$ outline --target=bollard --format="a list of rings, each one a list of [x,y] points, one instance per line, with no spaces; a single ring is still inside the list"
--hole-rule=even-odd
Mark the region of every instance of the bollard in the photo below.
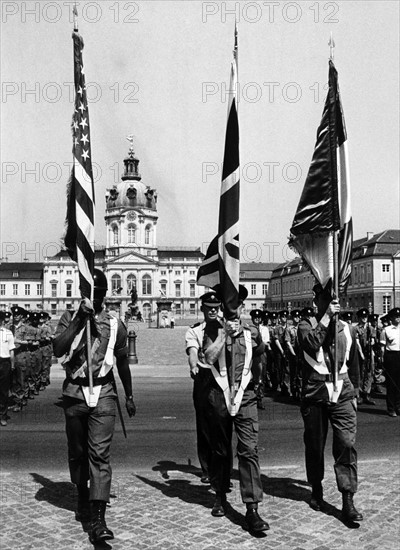
[[[130,330],[128,334],[128,347],[129,351],[128,355],[129,359],[129,365],[138,364],[138,360],[136,352],[136,341],[137,335],[135,331],[134,330]]]

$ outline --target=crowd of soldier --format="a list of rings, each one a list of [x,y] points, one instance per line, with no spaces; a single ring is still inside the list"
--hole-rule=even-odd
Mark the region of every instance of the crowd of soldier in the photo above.
[[[6,411],[18,413],[36,396],[50,384],[50,370],[53,352],[52,348],[53,332],[50,323],[50,314],[40,311],[28,311],[21,307],[15,306],[8,312],[2,312],[3,327],[12,333],[12,344],[8,346],[12,352],[13,358],[12,366],[9,373],[3,382],[3,386],[5,397],[2,406],[0,424],[5,427],[10,418]]]
[[[258,309],[251,310],[250,315],[252,322],[259,330],[265,346],[265,351],[262,357],[263,371],[263,378],[258,393],[258,409],[264,409],[262,397],[270,392],[279,394],[294,401],[300,401],[302,380],[301,366],[302,354],[299,344],[297,334],[300,318],[314,316],[314,308],[306,307],[301,310],[282,310],[277,312]],[[382,346],[380,342],[382,330],[390,324],[389,316],[385,315],[379,318],[378,314],[369,313],[368,309],[362,308],[356,312],[357,321],[353,322],[354,314],[350,311],[345,311],[340,314],[341,319],[348,323],[356,337],[358,353],[360,374],[360,388],[357,398],[358,404],[375,405],[370,393],[382,394],[385,381],[383,360],[384,355]]]

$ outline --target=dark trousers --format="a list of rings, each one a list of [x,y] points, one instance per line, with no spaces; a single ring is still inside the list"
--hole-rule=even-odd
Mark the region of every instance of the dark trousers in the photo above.
[[[196,417],[197,448],[198,456],[201,468],[204,475],[209,475],[209,466],[211,462],[212,452],[208,423],[206,415],[207,405],[207,397],[211,380],[213,377],[211,370],[199,368],[201,369],[194,379],[193,392],[193,399]]]
[[[68,456],[71,481],[77,485],[86,485],[90,479],[90,500],[109,501],[111,482],[110,447],[114,431],[116,410],[116,404],[115,397],[111,396],[100,398],[96,407],[88,407],[85,401],[79,400],[64,396],[63,402],[66,421],[66,431],[68,443]]]
[[[13,373],[11,385],[11,394],[15,403],[20,405],[25,396],[26,398],[27,390],[27,378],[28,372],[30,368],[30,354],[27,350],[22,352],[16,353],[15,358],[15,369]]]
[[[324,451],[326,442],[329,420],[333,431],[333,444],[332,451],[335,462],[334,467],[339,492],[349,491],[353,493],[357,492],[357,454],[354,447],[356,435],[356,410],[352,400],[348,400],[334,404],[318,402],[305,401],[302,402],[301,411],[304,423],[304,436],[307,480],[312,485],[320,483],[324,477]]]
[[[258,434],[259,428],[257,408],[257,402],[254,390],[245,390],[241,406],[236,416],[232,417],[228,412],[222,390],[218,387],[212,387],[209,392],[207,403],[207,415],[211,432],[212,458],[210,468],[210,481],[213,488],[219,493],[227,493],[229,486],[231,467],[232,431],[234,426],[238,442],[237,447],[237,453],[239,465],[239,475],[241,495],[244,503],[261,502],[263,497],[263,492],[258,457]]]
[[[387,389],[386,400],[387,408],[388,412],[396,412],[400,415],[400,351],[385,351],[384,358],[384,366],[386,378],[386,391]]]
[[[11,363],[10,359],[6,358],[0,358],[0,413],[3,418],[7,415],[8,396],[11,383]]]

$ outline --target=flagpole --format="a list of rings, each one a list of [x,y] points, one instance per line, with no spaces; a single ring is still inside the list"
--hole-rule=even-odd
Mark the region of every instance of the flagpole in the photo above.
[[[91,346],[91,326],[90,319],[87,319],[86,326],[86,357],[88,372],[89,396],[94,396],[93,383],[93,374]],[[74,33],[78,33],[78,16],[77,5],[76,0],[73,7],[73,13]],[[88,297],[92,303],[93,300],[94,290],[94,281],[91,287],[91,295]],[[82,293],[82,298],[86,298],[85,297]],[[75,161],[75,155],[74,157],[74,163]]]
[[[339,231],[334,229],[333,234],[333,290],[335,299],[340,300],[339,295],[339,264],[338,257],[339,253],[338,248],[338,243]],[[333,355],[334,361],[332,376],[334,393],[338,391],[338,355],[337,351],[338,347],[338,338],[339,318],[338,314],[335,314],[334,319],[334,351]],[[334,62],[334,54],[335,44],[332,31],[331,32],[328,44],[330,47],[330,60]]]

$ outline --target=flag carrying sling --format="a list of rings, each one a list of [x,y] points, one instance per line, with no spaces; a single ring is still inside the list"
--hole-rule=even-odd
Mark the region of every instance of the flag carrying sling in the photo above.
[[[239,272],[240,268],[239,259],[239,205],[240,191],[239,162],[239,133],[237,103],[237,75],[238,71],[237,56],[237,32],[235,28],[235,43],[231,65],[230,84],[228,99],[228,109],[220,199],[218,233],[209,246],[205,257],[198,271],[196,284],[211,287],[220,284],[222,301],[224,305],[224,316],[228,319],[236,318],[239,301]]]

